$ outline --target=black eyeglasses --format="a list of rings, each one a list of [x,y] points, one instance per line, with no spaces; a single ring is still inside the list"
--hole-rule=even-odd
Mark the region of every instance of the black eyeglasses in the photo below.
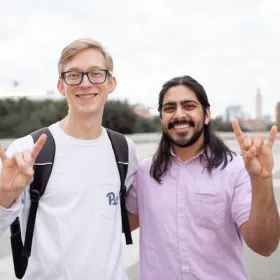
[[[105,82],[108,75],[112,75],[111,71],[110,70],[98,69],[94,69],[96,70],[86,71],[88,72],[78,71],[74,71],[74,70],[63,72],[61,73],[61,77],[65,82],[68,85],[77,85],[81,84],[85,74],[90,82],[90,83],[95,84],[101,84]]]

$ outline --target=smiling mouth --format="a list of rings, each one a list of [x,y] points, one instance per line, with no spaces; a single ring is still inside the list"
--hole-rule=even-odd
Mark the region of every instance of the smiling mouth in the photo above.
[[[188,124],[183,124],[179,125],[175,125],[174,128],[177,129],[183,129],[188,128],[191,126]]]
[[[96,94],[82,94],[80,95],[75,95],[79,98],[84,99],[90,99],[95,97],[96,96],[98,95]]]

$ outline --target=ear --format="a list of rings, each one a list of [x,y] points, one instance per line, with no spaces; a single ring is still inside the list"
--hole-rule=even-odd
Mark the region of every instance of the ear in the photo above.
[[[65,95],[64,85],[62,79],[58,79],[57,86],[58,91],[59,91],[62,96],[66,96]]]
[[[206,107],[206,114],[204,122],[205,125],[208,125],[211,119],[211,111],[209,106],[207,109]]]
[[[109,91],[108,93],[110,94],[114,92],[116,88],[117,84],[117,80],[116,79],[113,75],[109,80]]]

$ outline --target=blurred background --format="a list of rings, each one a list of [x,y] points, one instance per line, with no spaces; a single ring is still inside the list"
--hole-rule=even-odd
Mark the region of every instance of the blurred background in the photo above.
[[[154,153],[161,129],[160,120],[157,113],[158,94],[165,81],[176,76],[190,75],[203,85],[207,93],[211,106],[213,124],[217,132],[230,148],[238,152],[238,147],[231,128],[231,120],[237,117],[243,130],[252,135],[261,135],[267,138],[269,130],[272,124],[280,125],[280,2],[275,0],[221,1],[195,0],[149,0],[135,1],[129,0],[82,1],[67,0],[18,0],[8,1],[0,0],[0,135],[1,143],[6,147],[16,138],[62,119],[67,113],[67,105],[56,89],[58,75],[57,64],[62,48],[71,41],[83,37],[89,37],[101,42],[113,56],[115,67],[114,73],[118,82],[116,91],[110,95],[104,111],[103,125],[128,135],[136,144],[137,154],[140,160]],[[279,250],[269,258],[260,257],[245,247],[244,257],[251,280],[280,280],[280,254]],[[9,231],[0,238],[0,280],[14,280],[9,245]],[[136,241],[133,246],[124,246],[124,262],[131,280],[139,280],[138,231],[133,233]],[[279,134],[274,146],[275,163],[274,178],[275,195],[279,206],[280,202],[280,139]]]

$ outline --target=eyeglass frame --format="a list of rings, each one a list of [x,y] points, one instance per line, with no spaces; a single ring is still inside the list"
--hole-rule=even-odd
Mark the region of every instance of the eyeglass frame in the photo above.
[[[109,75],[113,76],[111,70],[103,69],[94,69],[94,70],[83,72],[85,71],[70,70],[62,72],[61,71],[60,78],[63,79],[66,84],[72,86],[76,85],[80,85],[83,81],[85,75],[87,76],[88,80],[91,84],[101,84],[105,83],[106,80],[108,76]],[[95,83],[93,83],[90,79],[88,75],[89,73],[90,72],[95,70],[100,70],[105,72],[105,78],[103,82]],[[81,81],[78,83],[72,84],[68,84],[66,81],[65,74],[69,73],[71,72],[78,72],[82,74]]]

